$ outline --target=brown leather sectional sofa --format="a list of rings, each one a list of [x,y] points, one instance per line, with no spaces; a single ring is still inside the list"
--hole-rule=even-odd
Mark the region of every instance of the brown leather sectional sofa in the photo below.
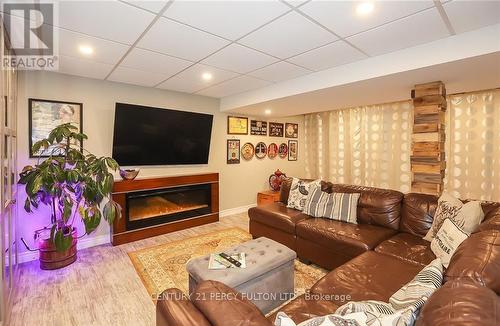
[[[287,180],[282,187],[279,202],[249,209],[250,231],[254,237],[265,236],[286,245],[297,252],[300,259],[305,262],[312,262],[331,271],[321,279],[306,293],[293,300],[281,309],[297,323],[312,317],[333,313],[341,305],[352,300],[379,300],[387,302],[390,296],[411,279],[426,265],[435,258],[430,248],[430,243],[422,239],[430,228],[437,205],[437,196],[410,193],[406,194],[391,190],[338,184],[322,183],[323,191],[362,193],[358,205],[358,224],[351,224],[320,218],[315,218],[286,207],[291,180]],[[454,255],[444,276],[444,285],[432,295],[421,311],[417,325],[491,325],[500,324],[500,214],[500,203],[486,201],[482,206],[486,217],[476,233],[463,242]],[[157,325],[269,325],[275,320],[275,314],[266,318],[248,301],[223,284],[211,281],[201,283],[191,298],[160,300],[157,305]],[[169,289],[165,293],[172,293],[179,290]],[[230,299],[220,300],[222,296]]]

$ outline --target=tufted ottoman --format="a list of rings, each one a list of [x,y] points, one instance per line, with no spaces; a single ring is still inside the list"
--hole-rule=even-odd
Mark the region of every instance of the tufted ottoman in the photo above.
[[[251,301],[265,314],[291,298],[294,292],[294,261],[296,253],[284,245],[262,236],[223,251],[228,254],[242,252],[246,253],[246,269],[232,268],[221,270],[208,270],[209,255],[195,258],[190,260],[186,267],[189,274],[189,289],[190,295],[198,283],[204,280],[214,280],[219,281],[235,289]]]

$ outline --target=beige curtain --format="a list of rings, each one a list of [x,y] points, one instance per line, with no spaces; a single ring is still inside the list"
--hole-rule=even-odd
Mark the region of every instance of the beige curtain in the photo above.
[[[409,192],[411,183],[410,164],[411,117],[412,107],[409,101],[386,104],[366,106],[305,115],[305,159],[307,176],[311,178],[319,178],[333,182],[389,188]]]
[[[448,98],[446,141],[446,151],[447,165],[445,183],[446,190],[461,198],[473,198],[487,200],[500,201],[500,90],[454,95]]]

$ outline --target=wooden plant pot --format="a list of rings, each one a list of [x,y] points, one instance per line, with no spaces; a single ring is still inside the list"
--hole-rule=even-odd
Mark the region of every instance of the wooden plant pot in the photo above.
[[[75,228],[72,233],[73,239],[71,246],[66,251],[62,252],[58,252],[54,244],[48,239],[39,239],[39,254],[40,268],[43,270],[52,270],[62,268],[67,266],[71,264],[76,261],[77,257],[77,233]]]

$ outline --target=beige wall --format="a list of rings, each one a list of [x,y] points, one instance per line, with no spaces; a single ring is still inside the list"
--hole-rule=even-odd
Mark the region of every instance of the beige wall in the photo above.
[[[279,143],[287,139],[256,136],[227,136],[227,114],[219,112],[219,100],[211,98],[117,83],[70,76],[61,74],[42,72],[26,72],[20,74],[19,82],[18,111],[18,165],[19,169],[28,164],[35,164],[36,160],[28,158],[28,98],[35,98],[83,103],[83,128],[89,139],[84,145],[86,149],[97,155],[111,156],[114,113],[115,102],[123,102],[165,108],[169,108],[214,114],[214,121],[209,161],[208,165],[141,167],[140,178],[204,172],[218,172],[220,176],[220,209],[225,210],[255,204],[257,191],[268,188],[267,183],[268,176],[278,168],[289,175],[304,176],[304,163],[302,154],[303,116],[280,119],[267,119],[271,121],[286,122],[286,121],[299,123],[299,161],[293,162],[278,158],[271,160],[267,158],[262,160],[253,159],[247,162],[242,160],[241,164],[226,165],[226,139],[231,138],[241,139],[241,143],[263,141],[267,144],[273,142]],[[19,203],[19,229],[22,236],[32,245],[33,230],[48,224],[48,210],[42,209],[31,215],[26,214],[21,206],[25,198],[24,191],[20,188]],[[101,236],[109,233],[109,226],[102,224],[91,237]]]

